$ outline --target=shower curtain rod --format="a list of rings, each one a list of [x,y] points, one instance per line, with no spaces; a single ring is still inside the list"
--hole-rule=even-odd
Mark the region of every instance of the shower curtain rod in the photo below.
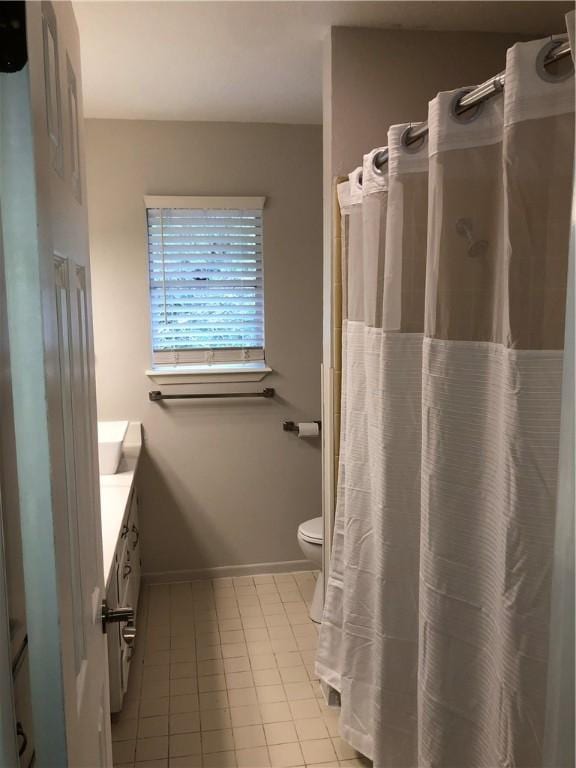
[[[457,116],[462,114],[502,91],[505,85],[505,72],[501,72],[464,95],[454,104],[454,110]],[[571,54],[571,49],[569,41],[557,43],[559,44],[549,51],[543,62],[544,68],[563,59]],[[424,122],[417,127],[408,130],[403,139],[404,144],[409,146],[424,138],[428,133],[428,124]],[[386,148],[374,155],[373,164],[375,169],[380,172],[388,161],[388,149]]]

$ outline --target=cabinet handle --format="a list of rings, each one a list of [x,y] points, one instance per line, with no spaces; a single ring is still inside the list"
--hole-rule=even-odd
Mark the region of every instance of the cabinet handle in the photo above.
[[[121,533],[121,537],[123,540],[127,536],[129,532],[129,528],[127,524],[125,524],[122,526]]]
[[[26,751],[28,744],[28,740],[22,725],[20,721],[18,721],[16,727],[16,731],[18,738],[22,739],[19,749],[19,756],[22,756]]]
[[[133,543],[133,549],[135,549],[139,541],[139,531],[138,527],[134,524],[132,526],[132,533],[134,533],[136,537]]]
[[[125,579],[129,576],[132,571],[132,566],[128,563],[124,565],[123,578]]]

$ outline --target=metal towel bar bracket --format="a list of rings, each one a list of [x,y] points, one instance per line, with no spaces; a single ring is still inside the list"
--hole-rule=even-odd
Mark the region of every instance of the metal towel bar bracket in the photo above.
[[[205,393],[183,394],[165,394],[160,391],[156,390],[149,392],[149,400],[152,402],[157,402],[165,400],[180,399],[207,399],[261,397],[269,399],[275,396],[275,388],[266,388],[258,392],[224,393]]]

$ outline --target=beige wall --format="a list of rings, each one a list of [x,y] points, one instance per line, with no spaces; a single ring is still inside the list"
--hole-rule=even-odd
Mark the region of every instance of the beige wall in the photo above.
[[[221,566],[299,560],[302,556],[295,540],[298,523],[321,513],[320,441],[304,441],[282,431],[282,419],[309,420],[320,418],[322,235],[322,139],[320,126],[87,120],[87,168],[99,418],[142,420],[146,442],[140,481],[144,572],[151,573],[192,570]],[[265,195],[264,244],[267,361],[275,372],[258,384],[227,385],[227,389],[277,388],[276,400],[177,401],[164,405],[149,403],[148,390],[159,388],[144,373],[150,366],[146,238],[143,195]],[[172,386],[177,391],[215,391],[215,386]]]
[[[440,91],[477,84],[504,69],[506,49],[523,37],[516,34],[476,32],[445,32],[386,30],[336,27],[332,29],[329,61],[331,96],[330,148],[332,176],[346,174],[361,163],[363,153],[376,146],[385,145],[388,127],[392,124],[426,120],[428,102]],[[563,19],[559,12],[559,28],[548,32],[562,31]]]

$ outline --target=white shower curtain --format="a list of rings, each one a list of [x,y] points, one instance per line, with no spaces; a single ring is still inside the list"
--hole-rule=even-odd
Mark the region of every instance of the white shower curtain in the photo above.
[[[402,142],[406,126],[392,126],[388,135],[389,160],[386,176],[376,173],[371,152],[350,179],[338,189],[342,213],[344,298],[342,440],[333,552],[317,661],[319,677],[341,692],[341,735],[379,767],[432,766],[439,768],[542,766],[551,568],[553,547],[566,279],[573,159],[574,75],[544,71],[541,62],[552,41],[516,44],[507,54],[505,93],[457,118],[452,107],[462,92],[442,93],[429,105],[429,138],[409,147]]]

